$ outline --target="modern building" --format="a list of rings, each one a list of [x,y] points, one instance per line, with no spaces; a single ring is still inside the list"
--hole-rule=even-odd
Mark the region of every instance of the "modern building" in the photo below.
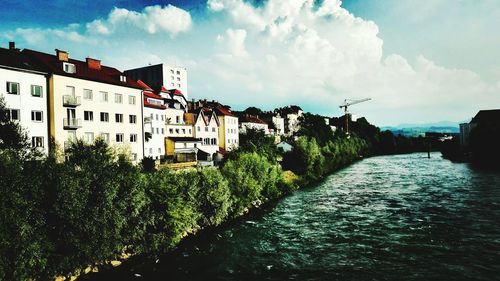
[[[84,61],[70,59],[68,52],[57,50],[55,55],[24,49],[21,54],[28,56],[41,65],[42,69],[49,74],[48,85],[49,90],[48,97],[50,116],[49,123],[50,135],[60,145],[65,145],[78,138],[90,142],[99,137],[110,143],[111,146],[120,151],[130,154],[132,160],[137,161],[144,157],[144,149],[143,104],[142,89],[135,81],[127,78],[125,74],[114,68],[101,65],[100,60],[89,58]]]
[[[136,80],[141,80],[151,87],[156,91],[160,91],[162,87],[164,87],[169,90],[173,89],[177,89],[183,94],[186,99],[188,99],[188,82],[187,71],[185,68],[181,67],[172,66],[164,64],[158,64],[134,69],[126,70],[125,74],[129,77]]]
[[[48,94],[47,81],[47,72],[28,56],[16,49],[14,42],[10,42],[9,49],[0,48],[0,85],[2,85],[0,92],[0,96],[3,97],[11,120],[17,121],[26,132],[32,147],[36,147],[40,151],[44,153],[48,153],[49,135],[49,114],[47,106],[47,98]]]

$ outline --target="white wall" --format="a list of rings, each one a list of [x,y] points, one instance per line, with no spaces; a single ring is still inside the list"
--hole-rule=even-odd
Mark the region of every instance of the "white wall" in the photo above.
[[[204,151],[211,154],[211,155],[218,151],[219,147],[219,139],[218,126],[216,120],[217,117],[210,119],[210,123],[206,127],[204,120],[199,114],[197,118],[194,128],[194,133],[196,138],[202,138],[202,144],[199,148]],[[205,139],[207,138],[211,140],[215,137],[215,144],[211,144],[211,141],[209,144],[205,144]]]
[[[225,131],[225,135],[224,133],[225,138],[224,140],[220,140],[218,141],[223,141],[225,142],[225,146],[227,151],[231,151],[239,146],[239,124],[238,119],[237,117],[229,116],[222,116],[225,118],[221,118],[224,123],[224,127],[223,128]]]
[[[186,99],[188,99],[188,83],[187,72],[185,68],[181,67],[176,67],[163,64],[163,76],[164,86],[168,89],[177,89],[181,91]]]
[[[101,133],[105,133],[109,134],[110,145],[118,149],[128,151],[140,161],[144,157],[143,144],[144,139],[142,113],[143,104],[142,91],[138,89],[80,79],[57,75],[52,76],[54,103],[54,134],[56,142],[62,145],[71,136],[71,132],[75,132],[77,138],[84,138],[86,132],[93,133],[95,138],[99,137]],[[75,87],[75,95],[80,97],[81,105],[75,107],[76,118],[80,120],[82,127],[75,130],[64,129],[63,124],[63,118],[67,118],[67,111],[70,107],[63,106],[63,95],[66,95],[66,86],[71,86]],[[84,121],[84,111],[93,111],[93,121]],[[88,89],[92,90],[92,100],[84,99],[83,94],[83,89]],[[100,122],[100,112],[105,112],[109,114],[109,122]],[[123,123],[119,123],[115,122],[115,113],[123,114]],[[122,103],[115,103],[115,93],[122,94]],[[123,134],[124,138],[122,143],[116,143],[116,134]],[[108,101],[101,101],[101,92],[108,92]],[[129,115],[136,115],[136,123],[129,123]],[[130,134],[135,134],[137,138],[136,142],[130,142]],[[129,96],[135,97],[135,104],[129,104]]]
[[[257,123],[247,122],[243,122],[241,123],[240,124],[240,132],[241,134],[245,134],[247,129],[253,129],[260,130],[264,131],[265,134],[269,134],[268,125],[266,124]]]
[[[145,132],[151,133],[151,139],[144,142],[144,153],[145,157],[151,157],[154,159],[160,159],[164,157],[165,153],[165,138],[166,134],[165,125],[166,115],[164,109],[160,109],[144,106],[144,118],[151,122],[144,123]]]
[[[13,109],[19,109],[20,117],[19,123],[26,131],[28,136],[28,140],[31,144],[32,137],[43,137],[43,147],[39,148],[41,152],[48,153],[48,147],[49,138],[48,133],[48,122],[47,99],[47,81],[44,75],[0,68],[0,96],[4,96],[7,107]],[[20,93],[19,95],[7,94],[7,82],[14,82],[19,83]],[[31,91],[31,85],[37,85],[42,87],[42,96],[38,97],[32,96]],[[31,117],[31,113],[33,110],[42,111],[42,122],[32,121]]]

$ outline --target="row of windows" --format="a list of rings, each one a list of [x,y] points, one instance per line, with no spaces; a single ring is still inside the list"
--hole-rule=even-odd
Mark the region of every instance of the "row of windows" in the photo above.
[[[204,127],[205,132],[209,132],[209,127],[207,126]],[[197,126],[197,131],[199,132],[201,131],[201,127],[199,126]],[[216,128],[214,127],[213,126],[211,131],[213,132],[216,132]]]
[[[161,118],[161,121],[169,121],[169,123],[173,121],[169,119],[171,118],[167,118],[166,115],[156,114],[151,113],[151,119],[154,120],[160,120]],[[175,115],[175,124],[177,124],[181,123],[181,116],[177,115],[176,117]]]
[[[20,110],[18,109],[7,109],[7,117],[11,120],[15,120],[19,121],[20,119]],[[34,110],[32,111],[31,112],[31,120],[35,122],[43,122],[43,111],[38,111]]]
[[[93,91],[90,89],[83,89],[83,99],[92,101],[94,98]],[[108,102],[109,100],[109,96],[108,92],[103,91],[99,91],[100,102]],[[115,93],[114,98],[114,102],[118,104],[122,104],[123,102],[123,94]],[[71,86],[67,86],[66,89],[66,93],[69,95],[74,96],[75,94],[75,87]],[[133,105],[137,104],[136,103],[136,96],[130,95],[128,97],[128,104]]]
[[[90,143],[94,141],[95,140],[93,132],[85,132],[84,135],[84,139],[85,141]],[[115,141],[116,143],[120,143],[124,142],[124,134],[122,133],[119,133],[115,134]],[[99,135],[104,141],[109,142],[110,138],[110,137],[109,133],[100,133],[100,135]],[[138,142],[137,141],[137,134],[129,134],[129,139],[128,137],[129,142],[134,143]]]
[[[93,121],[94,119],[93,111],[84,111],[84,121]],[[100,121],[103,122],[109,122],[109,113],[105,112],[100,112]],[[115,114],[115,122],[118,123],[123,123],[123,114],[119,113]],[[132,124],[136,124],[137,120],[137,116],[135,115],[129,115],[129,123]]]
[[[204,138],[203,140],[203,144],[206,145],[217,145],[217,139],[215,138]]]
[[[186,134],[186,130],[185,128],[181,129],[177,128],[175,130],[175,134],[180,134],[182,132],[183,136],[184,135]],[[169,134],[172,135],[174,134],[174,129],[172,128],[169,129]],[[188,129],[188,134],[191,134],[192,133],[191,129]]]
[[[19,95],[20,93],[20,84],[16,82],[7,82],[6,85],[6,89],[7,93],[15,95]],[[31,95],[35,97],[42,97],[43,95],[43,90],[42,86],[36,85],[31,85],[30,90],[31,88]]]
[[[228,133],[233,133],[233,134],[237,133],[237,130],[235,129],[228,129],[228,131],[227,129]]]

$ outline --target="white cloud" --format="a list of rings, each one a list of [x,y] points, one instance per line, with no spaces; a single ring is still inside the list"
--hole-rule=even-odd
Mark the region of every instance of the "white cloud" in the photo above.
[[[138,12],[115,7],[105,19],[97,19],[81,26],[74,26],[59,30],[33,29],[19,29],[8,34],[11,38],[22,37],[31,48],[51,50],[59,46],[79,55],[102,58],[103,62],[123,69],[161,62],[184,65],[189,71],[189,98],[217,99],[241,109],[247,106],[257,106],[267,109],[287,104],[296,103],[311,111],[328,115],[340,115],[339,104],[346,98],[372,97],[372,101],[353,107],[354,113],[380,125],[413,122],[437,121],[446,119],[459,121],[466,119],[482,108],[500,106],[500,77],[492,82],[485,81],[476,73],[470,70],[446,68],[423,56],[406,58],[398,54],[383,54],[383,41],[379,36],[379,27],[373,22],[356,17],[340,6],[340,0],[324,0],[319,7],[314,7],[314,0],[271,0],[257,8],[242,0],[208,0],[204,19],[197,19],[194,26],[189,12],[172,6],[149,6]],[[52,38],[56,38],[58,46],[53,46]]]

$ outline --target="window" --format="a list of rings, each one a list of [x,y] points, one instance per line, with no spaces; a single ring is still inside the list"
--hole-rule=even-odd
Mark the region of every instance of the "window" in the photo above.
[[[31,120],[35,122],[43,122],[43,112],[41,111],[31,111]]]
[[[137,157],[137,153],[132,153],[132,157],[134,161],[136,161],[138,156]]]
[[[161,148],[158,148],[158,153],[161,153]]]
[[[180,71],[177,71],[177,75],[180,75]]]
[[[129,100],[129,104],[134,105],[136,104],[136,97],[134,96],[129,96],[128,99]]]
[[[116,137],[115,139],[117,143],[119,143],[123,142],[123,135],[122,133],[118,133],[117,132]]]
[[[197,126],[197,131],[200,132],[200,126]]]
[[[100,136],[106,143],[109,143],[109,133],[101,133]]]
[[[180,122],[180,116],[176,116],[176,124],[179,124]]]
[[[90,143],[92,143],[94,140],[94,133],[92,132],[85,132],[85,139],[84,137],[85,142]]]
[[[108,102],[108,93],[106,92],[100,92],[101,99],[99,100],[102,102]]]
[[[116,93],[115,96],[115,103],[120,103],[121,105],[122,101],[122,94],[120,94]]]
[[[127,81],[126,76],[122,75],[120,75],[120,81],[122,82],[126,82]]]
[[[186,143],[183,144],[185,149],[186,147],[187,149],[187,144]]]
[[[156,128],[156,134],[159,134],[159,128]]]
[[[181,84],[177,84],[179,89],[180,87],[181,89]]]
[[[179,134],[179,129],[175,129],[176,134]]]
[[[11,120],[20,120],[20,110],[18,109],[8,109],[7,112],[8,118]]]
[[[205,132],[208,132],[209,130],[209,129],[206,125],[205,127]]]
[[[84,111],[84,121],[93,121],[93,112],[91,111]]]
[[[180,81],[180,77],[177,77],[177,81]]]
[[[101,122],[109,122],[109,113],[105,112],[101,112],[100,114],[100,118]]]
[[[171,134],[173,134],[173,129],[171,127],[169,130],[170,135]]]
[[[75,65],[71,63],[63,62],[63,71],[67,73],[76,73],[76,67]]]
[[[137,120],[136,115],[129,115],[129,123],[134,124],[136,124],[136,118]]]
[[[210,141],[210,139],[209,138],[205,138],[204,140],[204,144],[207,145],[209,145]]]
[[[161,133],[164,134],[164,128],[161,128]]]
[[[161,121],[164,121],[164,115],[161,115]]]
[[[151,148],[149,148],[149,153],[152,154],[153,153],[153,149]]]
[[[123,123],[123,114],[115,114],[115,122],[118,123]]]
[[[130,134],[130,139],[129,139],[131,143],[133,143],[137,142],[137,134]]]
[[[42,86],[36,85],[31,85],[31,95],[35,97],[42,97]]]
[[[20,90],[19,89],[19,83],[11,82],[7,82],[7,93],[12,94],[19,95]]]
[[[172,69],[171,68],[171,73],[174,74],[174,70]]]
[[[184,134],[186,133],[186,129],[183,128],[182,131],[183,135]]]
[[[190,128],[188,131],[189,131],[189,134],[193,133],[192,132]]]
[[[215,132],[216,131],[215,127],[212,127],[212,132]]]
[[[43,148],[44,146],[44,144],[43,137],[39,136],[33,136],[31,140],[31,143],[32,147],[36,148],[39,147]]]
[[[159,120],[159,116],[160,115],[156,114],[156,120]]]
[[[171,86],[174,87],[176,85],[173,83],[171,83]]]
[[[83,98],[86,100],[92,100],[93,98],[93,94],[92,90],[88,89],[84,89],[83,92]]]
[[[171,76],[171,80],[174,81],[175,80],[174,76]]]

